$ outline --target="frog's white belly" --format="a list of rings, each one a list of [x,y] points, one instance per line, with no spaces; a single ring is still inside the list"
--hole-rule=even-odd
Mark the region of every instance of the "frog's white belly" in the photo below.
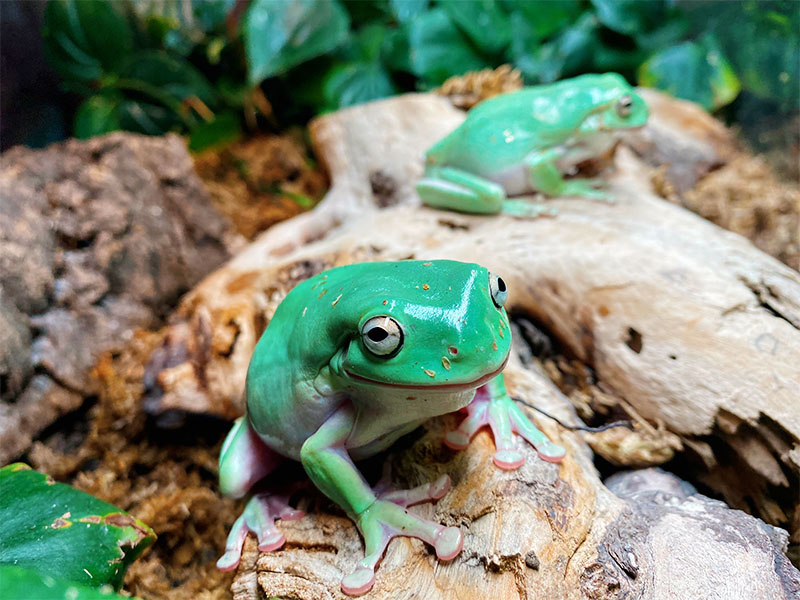
[[[359,389],[350,395],[357,410],[357,420],[345,444],[354,457],[361,458],[369,456],[386,448],[403,435],[411,431],[430,418],[458,410],[466,406],[474,397],[475,389],[440,391],[383,387]]]
[[[554,164],[561,173],[570,174],[576,165],[586,160],[600,156],[612,147],[617,141],[617,135],[611,133],[603,135],[599,135],[575,142],[568,140],[565,144],[548,149],[560,156]],[[524,161],[514,166],[489,174],[485,174],[486,178],[501,185],[509,196],[520,195],[536,191],[531,182],[528,168]],[[529,156],[541,153],[538,149]]]

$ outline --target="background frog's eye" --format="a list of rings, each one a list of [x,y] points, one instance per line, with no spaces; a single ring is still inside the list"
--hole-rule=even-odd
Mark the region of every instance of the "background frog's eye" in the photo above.
[[[503,279],[491,273],[489,275],[489,290],[493,301],[497,308],[502,308],[507,298],[507,288]]]
[[[620,117],[625,118],[631,115],[632,110],[633,106],[633,101],[630,95],[623,95],[617,102],[616,107],[616,111]]]
[[[383,357],[388,357],[398,352],[402,345],[404,336],[400,326],[393,318],[386,316],[378,316],[370,318],[363,326],[361,333],[363,343],[369,352],[375,355]]]

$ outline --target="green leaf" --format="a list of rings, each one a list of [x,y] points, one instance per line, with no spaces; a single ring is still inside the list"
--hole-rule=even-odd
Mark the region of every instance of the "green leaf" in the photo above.
[[[133,47],[133,33],[125,18],[117,12],[113,3],[100,0],[53,0],[46,5],[42,35],[47,55],[53,65],[64,78],[85,81],[98,79],[104,72],[113,72],[123,58],[129,54]]]
[[[549,83],[570,75],[592,70],[594,54],[601,44],[597,29],[597,20],[592,14],[587,12],[577,21],[548,42],[540,44],[535,33],[531,31],[526,22],[519,18],[513,18],[513,39],[512,52],[514,63],[520,70],[528,83]]]
[[[526,24],[531,36],[536,39],[543,39],[563,29],[577,20],[583,10],[580,0],[515,0],[506,4],[512,12],[512,16],[517,16]]]
[[[450,76],[462,74],[466,72],[486,68],[492,65],[475,50],[451,20],[443,8],[435,8],[419,16],[410,24],[409,39],[411,50],[411,64],[413,73],[424,80],[429,84],[438,85]]]
[[[408,28],[405,26],[400,28],[388,30],[384,38],[379,59],[385,64],[387,68],[393,71],[400,71],[408,73],[412,73],[412,66],[410,57],[411,53],[408,36]]]
[[[664,0],[590,0],[596,11],[597,17],[603,25],[616,32],[628,35],[632,35],[638,32],[649,30],[662,21],[666,13],[666,4]]]
[[[708,21],[710,12],[715,16],[714,34],[741,80],[742,88],[757,96],[778,102],[784,111],[796,111],[800,105],[800,61],[797,56],[800,51],[800,13],[795,2],[728,2],[699,12],[693,16],[702,24]]]
[[[418,16],[427,9],[430,0],[389,0],[389,4],[391,12],[399,23],[404,23],[409,22]]]
[[[348,33],[349,17],[340,4],[334,0],[254,0],[247,12],[243,27],[243,34],[249,72],[248,78],[251,84],[258,85],[266,78],[282,73],[299,64],[330,51],[344,41]]]
[[[116,594],[110,586],[99,588],[89,587],[55,578],[26,569],[12,566],[0,565],[0,581],[2,582],[3,598],[13,599],[70,600],[130,600],[129,598]]]
[[[79,106],[74,117],[73,135],[80,139],[85,139],[120,129],[120,124],[117,112],[121,98],[120,96],[102,95],[98,94],[90,97]]]
[[[242,134],[241,122],[237,114],[231,111],[227,111],[219,114],[210,122],[204,122],[193,128],[190,133],[189,142],[189,149],[194,152],[198,152],[211,148],[218,148],[226,146],[239,139]]]
[[[677,97],[697,102],[710,111],[730,103],[739,93],[741,84],[726,59],[710,36],[706,36],[699,42],[685,42],[669,48],[657,53],[640,66],[637,74],[639,85],[662,89]]]
[[[120,78],[129,82],[140,82],[144,84],[138,91],[162,102],[166,105],[178,103],[194,96],[210,107],[217,103],[217,94],[204,75],[185,59],[175,58],[160,50],[144,50],[131,55],[121,67],[119,72]]]
[[[387,71],[377,62],[370,63],[355,63],[335,67],[326,79],[323,88],[323,92],[326,105],[333,109],[345,107],[393,95],[398,92]]]
[[[509,18],[501,9],[496,0],[440,0],[440,4],[447,12],[450,18],[478,49],[489,54],[499,53],[507,47],[511,40],[511,31]]]
[[[0,565],[16,566],[35,571],[53,578],[95,587],[108,584],[118,588],[128,567],[155,539],[155,534],[147,525],[115,507],[67,485],[55,482],[44,474],[32,470],[26,465],[17,462],[0,470]]]

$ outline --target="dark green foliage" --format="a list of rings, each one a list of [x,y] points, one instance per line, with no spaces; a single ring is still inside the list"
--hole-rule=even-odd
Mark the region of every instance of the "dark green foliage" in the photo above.
[[[624,0],[254,0],[244,4],[229,0],[192,0],[190,15],[180,0],[143,0],[127,4],[90,0],[56,0],[48,4],[44,36],[49,56],[71,88],[89,97],[75,115],[75,134],[82,138],[118,128],[153,133],[175,130],[189,132],[194,150],[235,140],[241,133],[244,113],[256,114],[253,91],[258,86],[272,105],[271,123],[283,125],[292,120],[413,89],[430,89],[451,76],[508,62],[520,69],[527,84],[545,83],[587,72],[617,71],[632,82],[658,87],[714,110],[734,101],[740,89],[774,102],[786,111],[798,109],[800,10],[795,1]]]
[[[114,593],[110,585],[99,588],[84,586],[26,569],[10,566],[0,565],[0,582],[2,582],[3,598],[13,599],[70,600],[125,600],[124,596]]]
[[[18,463],[0,468],[0,566],[22,568],[60,581],[96,587],[108,584],[114,588],[119,588],[127,568],[155,539],[155,535],[149,527],[113,506],[67,485],[55,482],[46,475],[32,470],[24,464]]]

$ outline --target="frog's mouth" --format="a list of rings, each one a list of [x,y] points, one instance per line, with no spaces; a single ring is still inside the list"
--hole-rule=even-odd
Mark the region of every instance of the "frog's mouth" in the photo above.
[[[509,353],[499,368],[472,381],[461,383],[441,384],[419,385],[414,385],[386,382],[379,381],[358,375],[343,368],[344,373],[351,379],[361,382],[380,386],[399,389],[418,390],[457,391],[461,391],[471,389],[475,389],[487,383],[499,375],[505,367],[508,361],[510,353]]]

